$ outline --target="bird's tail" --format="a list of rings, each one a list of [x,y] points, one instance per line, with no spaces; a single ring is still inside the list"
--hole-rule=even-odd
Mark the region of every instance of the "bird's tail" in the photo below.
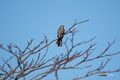
[[[58,44],[58,48],[60,46],[62,46],[62,40],[57,40],[56,44]]]

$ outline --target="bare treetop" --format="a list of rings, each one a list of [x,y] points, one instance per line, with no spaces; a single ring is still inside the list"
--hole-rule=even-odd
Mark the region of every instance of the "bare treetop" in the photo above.
[[[112,58],[115,55],[120,54],[120,51],[119,51],[115,53],[109,54],[105,54],[114,43],[115,41],[114,39],[112,43],[108,42],[108,45],[104,51],[98,55],[94,57],[90,58],[89,56],[94,53],[95,48],[93,47],[97,45],[97,43],[90,44],[88,48],[87,47],[85,51],[79,51],[71,52],[78,46],[82,46],[82,44],[85,44],[90,42],[96,38],[94,37],[89,40],[88,40],[81,42],[76,43],[78,44],[73,44],[74,36],[79,30],[73,29],[74,30],[70,30],[75,26],[82,23],[89,21],[89,19],[84,21],[80,22],[77,23],[77,19],[76,19],[74,24],[69,29],[64,32],[63,25],[58,29],[58,37],[57,39],[53,39],[52,41],[48,43],[48,40],[46,35],[44,33],[45,38],[37,45],[33,48],[30,48],[30,46],[34,40],[35,39],[31,39],[30,43],[29,40],[27,43],[29,44],[24,48],[23,52],[16,44],[14,46],[12,43],[9,45],[7,50],[2,44],[0,44],[0,48],[5,51],[13,55],[8,59],[6,61],[3,57],[2,59],[4,63],[5,64],[1,64],[0,67],[1,72],[0,75],[1,80],[12,79],[19,80],[17,79],[23,78],[23,80],[25,80],[27,75],[28,75],[31,73],[35,73],[35,71],[43,69],[48,69],[43,72],[39,72],[39,74],[34,75],[36,76],[31,76],[31,80],[40,80],[47,76],[49,74],[53,72],[55,73],[56,80],[59,80],[59,75],[58,70],[63,69],[61,70],[72,69],[79,69],[90,68],[92,67],[92,63],[91,65],[86,64],[86,66],[80,67],[77,66],[79,65],[86,62],[94,61],[94,60],[106,57],[109,57],[106,62],[103,63],[103,60],[100,65],[100,66],[92,70],[90,70],[83,75],[84,76],[79,76],[75,77],[75,75],[73,80],[76,80],[84,78],[91,75],[102,73],[107,73],[120,72],[120,68],[112,70],[113,71],[103,71],[103,69]],[[48,50],[48,46],[57,40],[60,41],[65,45],[67,53],[65,54],[56,55],[56,54],[52,57],[48,59],[45,59],[45,57],[47,54]],[[71,47],[70,45],[68,49],[68,46],[67,42],[68,40],[68,36],[65,41],[62,42],[62,40],[63,36],[67,36],[67,34],[71,34],[72,36],[72,38],[70,40]],[[82,60],[79,61],[72,65],[69,66],[66,64],[70,63],[76,59],[81,58],[82,56]],[[16,66],[12,66],[11,63],[8,62],[13,59],[14,56],[15,58],[17,63]],[[39,55],[35,57],[38,59],[34,60],[34,58],[29,61],[28,60],[29,57],[32,56],[34,55],[32,54],[36,54]],[[41,50],[45,49],[46,48],[47,48],[45,53],[41,53]],[[16,50],[15,53],[12,49],[14,48],[19,51],[17,52]],[[62,46],[62,45],[58,43],[58,46]],[[43,48],[42,46],[41,48],[41,44],[44,44]],[[7,71],[5,67],[6,66],[8,67]],[[51,62],[50,64],[48,63]],[[70,55],[71,54],[73,55]]]

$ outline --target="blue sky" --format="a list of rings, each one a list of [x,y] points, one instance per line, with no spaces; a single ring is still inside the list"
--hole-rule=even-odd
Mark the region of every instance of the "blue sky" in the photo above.
[[[7,49],[7,45],[11,43],[13,44],[17,44],[22,50],[26,47],[28,41],[32,40],[31,39],[31,38],[35,39],[30,47],[31,48],[32,48],[37,45],[41,41],[44,39],[44,33],[47,37],[49,42],[56,38],[57,36],[57,31],[60,25],[63,24],[65,25],[65,30],[69,29],[74,23],[74,22],[76,18],[78,22],[83,21],[89,19],[89,21],[85,23],[75,26],[74,29],[81,30],[75,34],[74,39],[74,44],[80,42],[91,39],[92,37],[96,36],[96,38],[91,42],[76,48],[75,50],[81,51],[82,49],[83,51],[92,43],[99,43],[95,46],[96,50],[93,52],[92,56],[94,56],[98,55],[103,52],[106,47],[108,46],[108,42],[112,42],[116,37],[116,41],[110,49],[106,54],[113,53],[120,51],[120,24],[119,26],[120,20],[120,9],[119,11],[120,5],[120,0],[68,0],[59,0],[61,1],[55,0],[43,0],[45,1],[39,0],[34,0],[36,1],[30,0],[5,0],[0,0],[0,44],[4,44],[4,48],[5,46]],[[101,61],[107,61],[108,56],[107,58],[100,59],[89,63],[93,65],[93,68],[86,69],[80,70],[62,70],[58,71],[58,77],[62,80],[72,80],[73,78],[85,75],[89,69],[91,70],[98,67],[100,65]],[[62,46],[64,47],[57,47],[56,42],[54,42],[49,46],[49,50],[47,55],[46,58],[47,59],[51,58],[53,56],[58,55],[62,53],[64,54],[66,53],[66,49],[64,45]],[[100,79],[109,80],[116,80],[120,79],[120,73],[114,73],[113,72],[114,76],[103,77],[99,77],[99,75],[98,74],[85,78],[81,79],[84,80],[89,80],[87,79],[94,80],[102,80]],[[119,63],[118,63],[120,59],[119,60],[120,53],[119,55],[115,55],[105,68],[105,70],[112,70],[117,69],[120,67]],[[2,62],[2,56],[6,60],[12,55],[0,49],[0,62]],[[47,79],[55,80],[54,72],[41,80],[45,80],[49,80]],[[64,37],[63,42],[67,37],[71,38],[71,34],[69,34]],[[33,55],[29,60],[35,59],[38,55]],[[70,49],[71,46],[70,41],[67,42],[67,43]],[[26,77],[26,79],[30,79],[31,75],[30,73],[30,75]],[[82,65],[79,66],[82,67],[86,65],[86,64]],[[44,49],[41,53],[45,53]],[[16,65],[11,62],[11,65]],[[39,71],[34,72],[39,74]]]

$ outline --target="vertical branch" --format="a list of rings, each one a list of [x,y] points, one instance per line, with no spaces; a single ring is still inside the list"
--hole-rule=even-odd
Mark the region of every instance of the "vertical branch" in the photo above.
[[[57,70],[55,70],[55,72],[56,80],[59,80],[57,74]]]
[[[67,43],[68,37],[67,37],[65,41],[66,42],[63,42],[66,48],[68,54],[68,47],[66,43]]]

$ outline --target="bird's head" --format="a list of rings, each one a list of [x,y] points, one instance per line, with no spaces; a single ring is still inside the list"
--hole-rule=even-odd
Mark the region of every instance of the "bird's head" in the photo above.
[[[61,26],[62,27],[64,27],[63,23]]]

